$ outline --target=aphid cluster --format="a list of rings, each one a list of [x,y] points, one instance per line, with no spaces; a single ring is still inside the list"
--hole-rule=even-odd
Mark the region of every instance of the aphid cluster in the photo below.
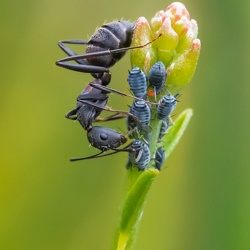
[[[166,70],[164,65],[160,61],[153,65],[147,77],[139,67],[134,67],[129,73],[128,81],[130,89],[134,96],[129,96],[106,86],[111,82],[111,74],[109,68],[122,58],[128,49],[139,49],[149,44],[155,40],[140,46],[130,47],[132,39],[134,27],[133,23],[126,21],[119,21],[105,24],[101,27],[91,36],[89,40],[65,40],[58,43],[60,48],[67,54],[66,58],[60,59],[55,63],[59,66],[71,70],[91,74],[95,79],[87,85],[77,98],[76,108],[66,114],[66,118],[73,120],[78,120],[80,124],[86,132],[88,140],[92,146],[100,150],[100,152],[94,155],[80,158],[71,158],[70,161],[75,161],[101,157],[119,152],[124,151],[129,153],[129,159],[127,164],[127,168],[134,166],[140,170],[144,170],[150,161],[154,160],[156,169],[160,169],[164,159],[164,149],[158,148],[154,156],[150,155],[149,145],[150,141],[150,124],[152,117],[152,109],[156,110],[156,115],[153,119],[162,120],[162,128],[159,137],[159,141],[167,131],[169,122],[168,118],[170,114],[176,106],[176,99],[170,94],[165,95],[156,103],[152,103],[148,100],[149,88],[155,97],[164,91],[164,86],[166,79]],[[132,97],[134,101],[128,112],[110,109],[106,106],[111,92]],[[118,148],[125,144],[128,140],[126,136],[112,129],[101,126],[94,126],[93,123],[99,121],[108,121],[121,118],[127,118],[128,137],[133,141],[122,148]],[[82,54],[77,54],[65,44],[71,44],[86,45],[86,53]],[[103,119],[98,118],[104,109],[115,113]],[[103,153],[111,149],[114,152],[103,154]]]
[[[141,69],[134,67],[129,73],[128,82],[131,90],[135,96],[144,99],[144,101],[139,101],[135,100],[130,108],[129,112],[138,118],[139,118],[139,122],[129,115],[127,118],[127,126],[130,137],[135,138],[141,141],[141,145],[143,142],[150,146],[151,137],[153,132],[150,125],[153,120],[157,119],[161,124],[158,140],[160,142],[163,137],[167,132],[169,127],[169,116],[175,108],[177,103],[176,97],[170,94],[170,93],[163,95],[165,83],[167,78],[166,69],[163,63],[159,61],[152,66],[147,77]],[[152,160],[155,162],[154,167],[160,170],[165,159],[165,152],[163,147],[152,146],[155,150],[155,154],[150,156],[147,152],[145,144],[143,147],[145,153],[143,157],[145,162]],[[158,102],[154,103],[148,102],[149,96]],[[129,159],[127,166],[131,166],[130,159]],[[140,166],[139,170],[146,166]],[[159,96],[163,96],[158,100],[158,96]]]

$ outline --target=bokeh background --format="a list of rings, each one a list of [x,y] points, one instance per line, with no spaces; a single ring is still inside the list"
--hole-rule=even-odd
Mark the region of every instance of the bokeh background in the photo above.
[[[0,7],[1,46],[0,75],[1,82],[0,101],[0,165],[0,250],[49,250],[110,249],[118,220],[119,210],[126,173],[125,166],[127,155],[122,153],[115,156],[70,164],[69,158],[73,156],[87,156],[97,152],[89,147],[85,133],[77,123],[65,119],[64,115],[75,106],[75,99],[88,82],[92,80],[91,76],[61,69],[55,66],[54,62],[65,55],[57,46],[58,41],[64,39],[81,39],[88,38],[96,28],[105,22],[124,18],[132,21],[143,15],[149,19],[159,10],[165,8],[172,2],[159,0],[151,1],[138,0],[116,1],[108,0],[104,1],[72,0],[68,1],[51,0],[1,1]],[[198,21],[202,50],[196,73],[188,87],[183,91],[176,114],[189,107],[193,108],[194,115],[184,136],[154,184],[148,198],[138,237],[136,249],[179,250],[241,250],[250,249],[250,210],[249,121],[250,91],[249,80],[250,54],[249,43],[250,17],[249,12],[250,4],[249,0],[235,1],[183,1],[194,19]],[[128,55],[112,68],[113,79],[110,86],[122,91],[127,91],[127,71],[130,67]],[[131,100],[112,95],[108,104],[114,108],[126,109]],[[104,124],[123,132],[127,131],[123,121]]]

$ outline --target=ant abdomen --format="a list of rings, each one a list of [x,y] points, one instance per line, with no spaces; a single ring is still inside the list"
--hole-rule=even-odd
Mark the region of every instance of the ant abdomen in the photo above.
[[[118,49],[122,48],[129,47],[131,44],[133,33],[134,24],[127,21],[120,21],[108,23],[99,28],[90,38],[87,44],[86,53],[98,52],[102,51]],[[123,57],[126,51],[122,51],[115,53],[102,56],[92,57],[86,58],[90,65],[96,65],[109,68],[115,64],[119,60]]]

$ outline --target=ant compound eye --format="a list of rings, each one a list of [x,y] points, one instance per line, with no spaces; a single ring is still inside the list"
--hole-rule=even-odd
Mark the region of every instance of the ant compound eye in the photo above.
[[[104,141],[108,140],[108,135],[105,133],[101,133],[100,135],[100,139]]]

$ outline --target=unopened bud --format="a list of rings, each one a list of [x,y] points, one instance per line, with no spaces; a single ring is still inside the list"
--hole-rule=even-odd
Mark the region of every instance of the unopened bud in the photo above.
[[[189,13],[186,8],[182,3],[175,2],[167,7],[166,11],[161,10],[157,12],[149,23],[143,16],[139,18],[136,23],[132,42],[132,46],[136,46],[148,43],[149,42],[158,37],[158,39],[143,48],[134,50],[131,51],[131,63],[133,67],[136,66],[142,69],[147,74],[154,63],[161,60],[167,69],[168,77],[166,83],[167,89],[173,94],[178,93],[191,79],[195,71],[196,65],[199,57],[201,45],[199,39],[197,39],[198,31],[198,26],[196,21],[190,18]]]

